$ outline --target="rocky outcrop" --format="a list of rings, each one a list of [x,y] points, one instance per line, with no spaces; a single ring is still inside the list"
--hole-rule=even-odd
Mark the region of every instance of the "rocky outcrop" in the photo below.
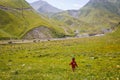
[[[35,28],[29,31],[23,38],[26,39],[47,39],[52,38],[52,33],[48,28],[44,27],[39,27]]]
[[[78,16],[78,10],[68,10],[68,14],[72,16],[73,17],[77,18]]]

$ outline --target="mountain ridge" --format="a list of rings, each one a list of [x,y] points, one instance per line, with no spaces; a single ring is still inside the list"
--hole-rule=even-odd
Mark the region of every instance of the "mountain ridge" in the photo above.
[[[1,20],[0,21],[0,39],[7,39],[14,38],[19,39],[23,38],[26,34],[27,33],[31,30],[37,27],[41,27],[41,25],[46,29],[44,30],[49,30],[51,34],[49,34],[53,37],[60,37],[65,35],[65,33],[63,29],[59,27],[55,22],[54,26],[53,23],[52,25],[48,18],[46,18],[39,14],[31,7],[30,6],[25,0],[14,0],[16,1],[10,0],[1,0],[0,3],[1,6],[2,4],[2,10],[0,7],[0,19],[3,19]],[[46,36],[46,38],[48,33],[45,33],[43,32]]]
[[[63,11],[62,10],[55,7],[51,5],[45,1],[41,0],[31,3],[30,4],[36,11],[40,13],[46,15],[44,14],[49,15],[56,13]]]
[[[96,33],[103,33],[105,29],[106,30],[112,28],[120,21],[120,16],[118,10],[119,12],[120,7],[119,5],[120,1],[118,0],[114,1],[114,2],[111,0],[90,0],[85,6],[78,10],[68,10],[58,13],[54,14],[52,17],[56,19],[61,20],[63,22],[65,21],[66,24],[66,21],[65,20],[69,20],[70,22],[68,23],[76,22],[71,18],[70,17],[70,16],[79,20],[79,21],[81,21],[76,24],[81,23],[79,24],[86,23],[90,25],[86,25],[90,27],[86,28],[86,32],[87,30],[87,29],[91,28],[91,24],[93,26],[92,28],[94,29],[89,29]],[[81,26],[77,25],[79,27],[76,29],[81,30]],[[60,19],[63,18],[62,20]],[[73,26],[75,26],[74,24]],[[72,19],[72,22],[71,21]]]

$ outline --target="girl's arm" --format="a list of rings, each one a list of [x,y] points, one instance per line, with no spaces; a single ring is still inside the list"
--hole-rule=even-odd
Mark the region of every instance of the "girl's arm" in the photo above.
[[[75,65],[78,67],[77,63],[75,61]]]

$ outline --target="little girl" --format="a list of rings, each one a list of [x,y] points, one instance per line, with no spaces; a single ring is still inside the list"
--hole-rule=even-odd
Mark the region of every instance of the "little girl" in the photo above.
[[[72,57],[72,60],[70,64],[68,65],[71,65],[72,69],[73,73],[75,69],[75,68],[79,66],[77,64],[74,57],[73,59]]]

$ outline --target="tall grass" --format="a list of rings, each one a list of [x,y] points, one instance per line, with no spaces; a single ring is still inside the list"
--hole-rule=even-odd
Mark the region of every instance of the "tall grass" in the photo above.
[[[52,41],[36,43],[24,44],[16,44],[4,45],[0,45],[0,79],[5,80],[119,80],[120,78],[120,71],[119,73],[120,67],[119,59],[120,57],[120,45],[119,32],[119,28],[117,31],[102,37],[95,37],[78,39],[74,39],[58,41]],[[78,64],[78,68],[76,68],[75,72],[72,72],[71,67],[69,64],[71,60],[71,56],[74,54],[75,55],[77,64]]]

